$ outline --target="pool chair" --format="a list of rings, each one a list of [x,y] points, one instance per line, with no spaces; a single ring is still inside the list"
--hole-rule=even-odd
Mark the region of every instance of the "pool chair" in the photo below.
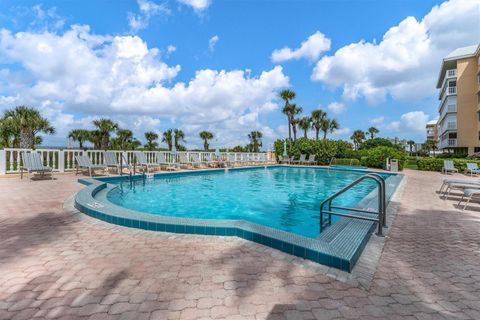
[[[103,171],[107,170],[107,166],[105,165],[95,165],[91,162],[90,158],[86,155],[77,155],[75,156],[76,162],[76,176],[81,169],[89,171],[88,172],[90,177],[95,174],[95,170],[103,170]]]
[[[451,182],[446,184],[446,187],[443,193],[443,198],[447,198],[449,197],[452,190],[459,190],[463,191],[466,189],[479,188],[480,190],[480,182],[471,181],[469,182]]]
[[[317,163],[315,159],[316,156],[314,154],[310,154],[307,160],[303,161],[303,164],[310,165],[315,165]]]
[[[306,154],[301,154],[299,159],[297,160],[292,160],[291,162],[294,164],[301,164],[305,162],[306,160]]]
[[[477,164],[478,163],[467,163],[466,166],[467,166],[465,170],[466,173],[470,173],[471,176],[473,176],[473,174],[477,174],[480,173],[480,169]]]
[[[442,169],[442,173],[455,172],[459,173],[458,172],[458,168],[457,170],[454,166],[454,162],[451,160],[444,160],[444,165]]]
[[[288,157],[279,156],[279,163],[284,164],[290,164],[292,161],[292,159]]]
[[[135,151],[134,154],[136,161],[136,165],[137,165],[141,168],[144,173],[146,173],[150,172],[150,168],[154,168],[155,169],[159,167],[158,163],[152,162],[148,162],[146,157],[144,153],[140,151]]]
[[[461,203],[461,202],[465,200],[465,203],[462,209],[464,211],[472,199],[476,197],[480,197],[480,188],[468,188],[466,189],[465,189],[463,194],[457,205],[459,207]]]
[[[191,162],[194,167],[198,168],[207,166],[207,163],[203,161],[200,159],[200,155],[196,153],[192,154],[191,155]]]
[[[207,153],[205,157],[205,162],[208,167],[212,167],[216,168],[217,167],[221,167],[223,164],[223,162],[219,156],[217,159],[217,156],[210,153]]]
[[[450,184],[474,184],[472,185],[480,184],[480,180],[476,180],[458,179],[444,179],[442,183],[440,190],[439,188],[439,193],[441,193],[443,192],[445,187],[446,187]]]
[[[125,161],[123,161],[121,165],[117,159],[117,155],[115,152],[107,151],[105,151],[103,157],[104,155],[104,164],[107,168],[115,168],[117,174],[120,174],[122,168],[127,168],[131,171],[131,166]],[[120,158],[124,156],[120,154]]]
[[[188,158],[186,153],[179,153],[178,155],[179,159],[179,163],[180,167],[184,166],[182,167],[189,169],[193,169],[195,168],[191,160]]]
[[[161,170],[163,168],[168,171],[171,170],[173,171],[177,169],[177,163],[169,162],[168,162],[166,158],[166,154],[162,152],[155,152],[156,163],[160,166]]]
[[[27,172],[27,176],[30,180],[30,173],[40,173],[43,178],[47,172],[52,180],[53,178],[52,168],[48,166],[43,165],[43,162],[40,154],[36,152],[29,153],[25,152],[21,152],[20,156],[23,161],[23,165],[19,167],[20,172],[20,176],[23,180],[23,172],[25,171]]]
[[[234,154],[228,154],[226,162],[227,167],[229,166],[234,167],[239,163],[236,159],[236,155]]]

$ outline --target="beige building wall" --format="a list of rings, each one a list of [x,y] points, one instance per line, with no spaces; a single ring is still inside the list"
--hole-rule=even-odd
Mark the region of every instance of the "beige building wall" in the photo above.
[[[477,78],[479,70],[478,61],[478,56],[469,58],[457,60],[457,147],[468,147],[468,153],[470,154],[474,152],[475,147],[480,147],[479,133],[480,129],[479,117],[477,113],[479,108],[478,103],[478,80]]]

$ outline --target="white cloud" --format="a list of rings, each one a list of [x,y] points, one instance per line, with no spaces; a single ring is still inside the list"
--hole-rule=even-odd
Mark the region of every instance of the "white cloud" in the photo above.
[[[375,118],[370,119],[370,123],[374,124],[375,125],[380,125],[384,123],[385,118],[384,116],[380,116]]]
[[[296,60],[304,58],[313,61],[317,61],[321,54],[326,51],[330,50],[331,43],[330,39],[326,38],[325,35],[318,31],[315,32],[315,33],[308,37],[308,39],[302,42],[299,48],[293,49],[286,47],[279,49],[274,50],[271,56],[271,60],[275,63],[279,63],[290,60],[294,59]]]
[[[211,3],[211,0],[176,0],[179,2],[192,8],[197,12],[201,12],[206,9],[208,8]]]
[[[137,14],[130,12],[128,14],[128,23],[130,28],[133,33],[139,30],[147,28],[152,17],[163,14],[166,15],[170,14],[171,12],[165,4],[158,4],[152,1],[144,0],[136,0],[139,7],[139,13]]]
[[[169,45],[167,48],[167,53],[170,54],[176,51],[176,47],[173,45]]]
[[[425,127],[430,117],[422,111],[412,111],[401,115],[400,119],[392,122],[386,125],[386,129],[395,132],[410,133],[421,132],[425,131]]]
[[[212,53],[214,51],[216,43],[220,40],[219,39],[218,35],[216,35],[214,36],[209,39],[209,49]]]
[[[340,136],[344,137],[348,136],[351,132],[351,129],[349,128],[339,128],[341,129],[336,129],[332,134],[336,136]]]
[[[339,114],[345,111],[346,109],[346,105],[343,103],[335,102],[333,102],[328,105],[328,109],[334,113],[335,114]]]
[[[198,70],[189,82],[174,82],[175,78],[180,71],[180,65],[169,66],[161,60],[158,48],[148,48],[146,42],[137,36],[100,36],[91,33],[88,26],[74,26],[62,34],[50,32],[27,32],[13,33],[5,29],[0,29],[0,59],[5,69],[0,69],[0,75],[5,75],[9,84],[0,97],[0,110],[19,104],[25,104],[39,107],[59,129],[58,139],[64,139],[66,132],[73,127],[88,124],[94,117],[107,116],[123,123],[133,130],[138,127],[140,131],[148,127],[164,126],[169,127],[163,120],[173,121],[170,126],[181,127],[190,135],[194,144],[199,130],[210,130],[215,133],[221,144],[245,143],[247,133],[252,130],[261,130],[268,138],[275,132],[261,121],[262,116],[278,108],[277,91],[290,84],[280,65],[256,75],[247,70]]]
[[[342,87],[344,98],[353,100],[363,96],[371,104],[382,102],[387,95],[403,100],[412,100],[430,96],[435,93],[435,82],[440,64],[443,57],[456,48],[480,42],[480,21],[479,17],[480,1],[476,0],[451,0],[433,8],[424,18],[419,21],[414,17],[407,17],[396,26],[391,27],[384,35],[380,43],[362,41],[347,45],[337,50],[333,56],[325,56],[319,60],[312,74],[312,79],[320,81],[332,87]]]

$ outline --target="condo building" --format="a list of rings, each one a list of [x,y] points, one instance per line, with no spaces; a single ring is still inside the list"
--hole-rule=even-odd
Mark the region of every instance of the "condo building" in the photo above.
[[[470,154],[480,151],[480,44],[456,49],[443,59],[437,83],[437,89],[439,89],[439,119],[436,127],[438,132],[438,148],[447,151]]]
[[[438,120],[430,120],[426,125],[426,140],[432,140],[437,142],[438,141],[438,137],[437,124]]]

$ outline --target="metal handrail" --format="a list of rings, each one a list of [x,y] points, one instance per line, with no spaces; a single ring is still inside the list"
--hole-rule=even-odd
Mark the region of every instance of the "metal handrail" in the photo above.
[[[382,236],[382,228],[386,226],[386,200],[385,193],[386,187],[384,179],[379,174],[373,173],[369,173],[357,179],[321,202],[320,207],[320,232],[322,232],[325,224],[331,225],[331,217],[334,215],[352,218],[377,222],[378,224],[378,230],[377,235]],[[332,206],[332,200],[366,179],[372,179],[377,183],[378,191],[378,211],[370,211],[357,208],[351,208],[339,206]],[[376,217],[356,215],[354,214],[338,212],[333,211],[332,209],[336,209],[357,212],[372,215],[376,215]],[[324,214],[328,214],[328,219],[324,221]],[[328,205],[328,209],[325,211],[325,205]]]

